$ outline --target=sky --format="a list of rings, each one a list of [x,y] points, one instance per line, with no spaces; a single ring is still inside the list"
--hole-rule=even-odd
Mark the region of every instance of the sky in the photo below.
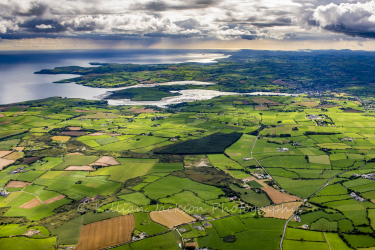
[[[344,1],[308,0],[165,0],[39,0],[0,0],[0,50],[78,49],[93,49],[108,48],[119,49],[140,48],[163,49],[263,49],[286,50],[313,49],[336,49],[375,50],[375,0]]]

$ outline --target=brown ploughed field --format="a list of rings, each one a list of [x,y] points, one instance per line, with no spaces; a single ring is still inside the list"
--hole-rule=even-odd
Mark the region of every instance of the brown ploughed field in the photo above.
[[[32,183],[20,181],[9,181],[6,186],[6,188],[16,188],[25,187],[31,184]]]
[[[48,204],[62,199],[65,198],[65,195],[61,195],[54,197],[44,201],[44,204]]]
[[[19,206],[19,208],[30,209],[42,204],[44,204],[37,198],[35,198],[31,200],[30,201],[23,204],[24,205]]]
[[[89,166],[69,166],[63,170],[70,171],[94,171],[95,169],[93,167]]]
[[[130,214],[131,215],[126,215],[85,225],[82,227],[78,244],[75,248],[77,250],[97,250],[125,243],[131,241],[132,233],[135,227],[135,221],[134,216]]]

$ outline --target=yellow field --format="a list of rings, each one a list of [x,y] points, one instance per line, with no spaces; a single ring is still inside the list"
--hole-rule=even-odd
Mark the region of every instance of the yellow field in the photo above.
[[[154,221],[165,226],[169,228],[172,228],[179,225],[195,221],[195,219],[184,212],[178,208],[174,208],[176,209],[171,209],[167,210],[152,212],[150,214],[150,218]]]
[[[23,157],[24,155],[24,153],[22,152],[14,152],[2,158],[5,159],[12,160],[16,160]]]
[[[66,142],[70,139],[70,136],[54,136],[50,138],[55,141]]]
[[[287,203],[276,205],[269,206],[262,209],[261,210],[266,213],[265,214],[264,217],[269,217],[283,219],[288,219],[292,216],[294,212],[298,207],[302,205],[303,202],[290,202],[292,203]]]

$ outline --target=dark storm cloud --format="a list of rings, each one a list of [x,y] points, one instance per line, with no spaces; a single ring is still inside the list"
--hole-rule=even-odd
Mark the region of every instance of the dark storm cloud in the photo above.
[[[63,32],[67,30],[66,26],[60,24],[57,20],[45,19],[36,18],[24,22],[20,24],[19,23],[19,27],[24,28],[27,32],[36,33],[59,33]]]
[[[35,2],[33,2],[30,8],[24,12],[17,11],[17,10],[13,12],[14,15],[27,16],[41,16],[47,11],[48,7],[46,4],[39,3]]]
[[[187,29],[194,29],[200,26],[200,23],[196,20],[192,18],[189,18],[189,19],[181,21],[179,21],[175,22],[175,24],[182,28]]]
[[[339,24],[335,25],[328,25],[323,28],[325,29],[333,32],[346,34],[346,35],[354,37],[373,38],[375,38],[375,31],[360,31],[348,29],[344,24]]]
[[[146,11],[165,11],[170,7],[167,4],[161,1],[153,1],[148,3],[144,6],[144,9],[148,10]]]
[[[168,4],[164,1],[151,1],[144,4],[133,4],[133,8],[137,10],[141,10],[152,11],[160,12],[170,10],[182,10],[197,9],[201,9],[219,5],[222,1],[223,0],[215,0],[217,1],[209,0],[199,0],[193,1],[189,0],[191,1],[179,1],[177,5],[177,3],[172,4]]]

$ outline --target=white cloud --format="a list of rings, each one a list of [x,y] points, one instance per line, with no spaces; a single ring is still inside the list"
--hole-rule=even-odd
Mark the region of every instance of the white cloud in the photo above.
[[[365,36],[375,33],[375,1],[374,0],[364,3],[342,3],[338,5],[333,3],[323,6],[317,7],[313,15],[314,21],[315,19],[320,27],[334,31],[355,35],[361,35]]]
[[[42,24],[40,25],[36,25],[35,28],[40,29],[50,29],[54,27],[52,25],[48,25]]]

